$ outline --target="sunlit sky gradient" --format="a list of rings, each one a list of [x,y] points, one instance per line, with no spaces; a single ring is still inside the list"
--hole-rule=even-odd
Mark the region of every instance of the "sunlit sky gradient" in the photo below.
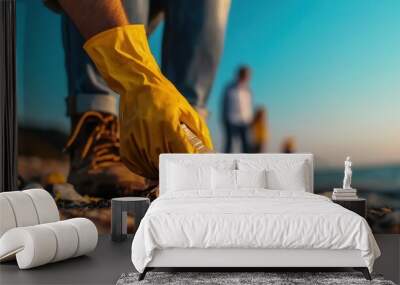
[[[316,1],[306,0],[262,0],[254,1],[233,0],[230,13],[224,52],[208,105],[211,112],[210,126],[216,146],[220,148],[223,139],[219,119],[220,95],[224,86],[232,77],[237,66],[242,63],[249,64],[253,69],[252,88],[256,105],[264,105],[268,108],[271,140],[267,150],[276,153],[283,138],[290,135],[296,138],[299,152],[314,152],[319,166],[333,166],[341,164],[348,153],[358,165],[365,164],[399,163],[400,157],[400,0],[320,0]],[[18,98],[21,122],[35,124],[46,125],[67,130],[69,126],[65,113],[66,82],[63,61],[59,18],[42,7],[40,1],[17,0]],[[150,38],[152,49],[159,60],[162,26]]]

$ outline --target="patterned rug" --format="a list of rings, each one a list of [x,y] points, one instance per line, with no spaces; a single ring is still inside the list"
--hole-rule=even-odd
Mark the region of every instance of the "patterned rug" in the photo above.
[[[220,284],[224,285],[245,284],[289,285],[306,284],[314,284],[343,285],[347,284],[390,285],[396,285],[392,281],[384,280],[382,276],[376,275],[372,275],[373,281],[366,280],[361,273],[357,272],[148,272],[144,280],[138,282],[138,273],[134,273],[122,274],[116,284],[119,285],[131,285],[138,284],[142,285],[149,284],[155,284],[159,285],[168,284],[176,285],[193,284],[211,284],[215,285]]]

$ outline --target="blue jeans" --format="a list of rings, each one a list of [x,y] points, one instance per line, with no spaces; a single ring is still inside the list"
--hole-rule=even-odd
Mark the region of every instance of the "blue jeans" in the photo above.
[[[240,152],[245,153],[251,153],[252,151],[251,146],[252,144],[249,137],[250,129],[250,124],[232,124],[228,122],[224,122],[226,134],[225,150],[224,151],[225,153],[229,153],[233,152],[233,142],[239,139],[240,143],[241,143],[240,148],[241,146]]]
[[[223,46],[226,23],[230,4],[230,0],[198,0],[194,1],[182,0],[123,0],[125,9],[131,24],[144,24],[149,34],[164,17],[165,23],[162,45],[162,62],[161,69],[164,75],[175,84],[177,88],[193,106],[200,109],[204,108],[213,82]],[[62,22],[66,67],[68,82],[67,112],[70,117],[87,111],[100,111],[117,115],[117,98],[115,93],[109,89],[92,62],[83,49],[84,40],[68,17],[63,16]]]

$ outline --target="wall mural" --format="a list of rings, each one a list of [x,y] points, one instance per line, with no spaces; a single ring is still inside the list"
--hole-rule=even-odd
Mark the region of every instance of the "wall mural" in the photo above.
[[[315,156],[315,192],[331,197],[332,189],[343,187],[344,161],[350,155],[352,163],[352,187],[357,188],[357,195],[368,200],[368,221],[375,233],[400,233],[400,111],[400,87],[397,76],[400,72],[400,38],[398,34],[400,19],[393,13],[400,4],[382,0],[377,8],[372,2],[356,1],[260,1],[255,5],[246,5],[245,1],[234,1],[229,5],[214,4],[206,18],[194,23],[187,22],[188,33],[174,33],[179,27],[152,19],[132,5],[126,8],[128,16],[137,22],[148,23],[150,47],[163,72],[206,120],[217,152],[312,152]],[[153,198],[157,196],[156,179],[150,175],[145,178],[146,171],[134,173],[121,160],[119,135],[127,128],[117,123],[119,98],[105,83],[82,47],[84,41],[72,23],[55,7],[47,7],[40,1],[21,0],[17,2],[17,80],[19,139],[18,171],[20,188],[44,187],[55,197],[63,217],[84,216],[93,220],[101,232],[108,232],[110,220],[109,198],[120,196],[147,196]],[[173,10],[180,15],[191,13],[189,8],[184,5]],[[164,18],[177,16],[164,13]],[[203,24],[204,20],[208,23],[206,32]],[[202,36],[194,37],[196,31]]]

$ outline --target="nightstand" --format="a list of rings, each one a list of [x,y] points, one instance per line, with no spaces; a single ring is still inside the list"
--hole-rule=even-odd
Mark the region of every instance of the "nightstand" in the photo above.
[[[332,200],[333,202],[338,204],[345,208],[354,212],[358,214],[364,218],[366,218],[367,210],[366,199],[360,198],[352,200]]]
[[[120,198],[113,198],[111,201],[112,218],[111,221],[111,233],[112,241],[122,241],[127,239],[127,212],[133,214],[135,221],[137,229],[141,220],[144,216],[150,204],[150,200],[148,198],[138,197],[122,197]]]

